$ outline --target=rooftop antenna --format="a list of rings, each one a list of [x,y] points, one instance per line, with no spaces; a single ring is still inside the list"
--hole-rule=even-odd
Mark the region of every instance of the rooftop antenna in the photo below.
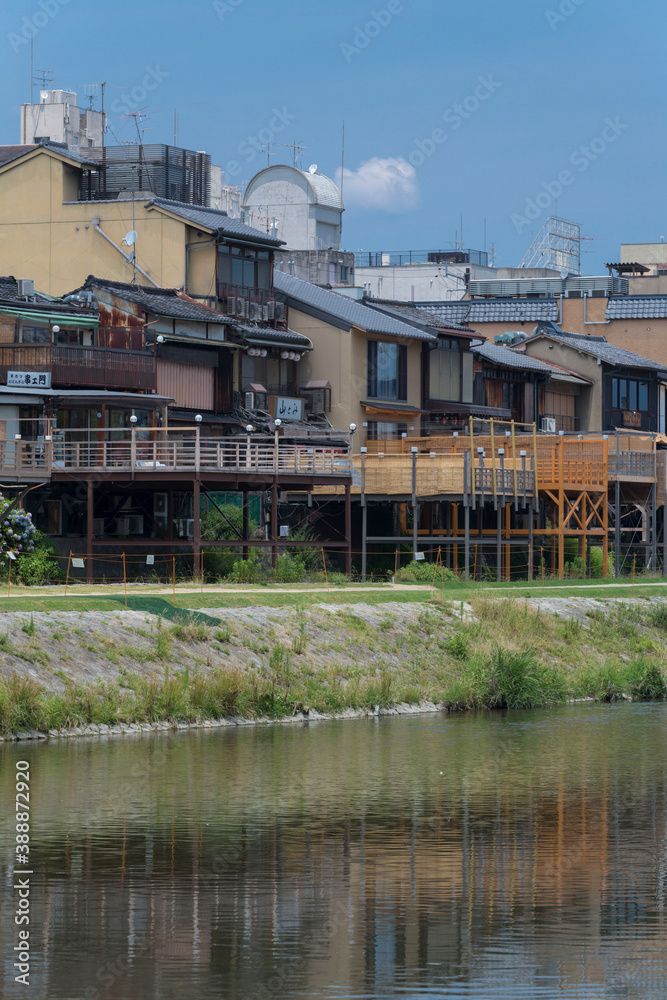
[[[174,114],[174,146],[178,148],[179,142],[179,117],[177,112],[175,109]]]
[[[292,149],[293,153],[293,166],[296,168],[298,158],[297,153],[301,154],[304,150],[306,148],[304,144],[296,141],[292,143],[287,143],[269,142],[262,144],[262,148],[266,150],[267,154],[267,166],[270,166],[271,147],[282,147]]]

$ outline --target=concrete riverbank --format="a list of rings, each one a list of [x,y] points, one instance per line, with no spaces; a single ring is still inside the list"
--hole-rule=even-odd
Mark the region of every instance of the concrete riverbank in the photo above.
[[[306,608],[260,606],[238,609],[200,608],[192,618],[177,624],[138,610],[11,612],[0,615],[0,727],[4,738],[133,732],[173,727],[228,725],[482,707],[525,707],[576,698],[663,697],[667,652],[667,601],[661,598],[617,599],[541,595],[518,600],[480,598],[468,603],[437,598],[429,602],[318,604]]]

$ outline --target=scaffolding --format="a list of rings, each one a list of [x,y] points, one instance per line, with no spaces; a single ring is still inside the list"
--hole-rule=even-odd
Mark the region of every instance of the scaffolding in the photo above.
[[[575,275],[580,275],[581,232],[579,223],[555,216],[550,216],[543,225],[520,264],[520,268],[548,268],[565,271]]]

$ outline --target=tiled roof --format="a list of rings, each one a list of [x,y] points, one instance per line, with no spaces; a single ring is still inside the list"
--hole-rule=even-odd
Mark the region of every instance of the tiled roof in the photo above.
[[[0,276],[0,300],[6,305],[16,305],[17,309],[43,311],[47,305],[49,312],[58,312],[76,314],[81,313],[81,307],[64,303],[59,299],[39,293],[35,289],[34,296],[34,301],[28,301],[24,298],[19,298],[17,280],[12,276]],[[86,315],[90,315],[90,310],[85,309]]]
[[[452,323],[460,325],[466,323],[468,317],[470,301],[453,301],[451,302],[434,303],[432,302],[425,304],[416,303],[416,309],[425,311],[429,314],[438,318],[448,324]]]
[[[484,299],[484,300],[470,300],[466,322],[472,324],[486,322],[520,322],[558,319],[558,302],[554,299],[531,300],[527,299]]]
[[[68,148],[66,144],[52,141],[41,141],[43,142],[32,144],[10,145],[0,146],[0,166],[18,159],[40,148],[48,149],[82,165],[94,167],[100,166],[95,161],[89,160],[84,157],[80,154]]]
[[[609,298],[606,309],[605,318],[610,319],[659,318],[667,318],[667,295],[654,295],[648,296],[628,295],[626,296],[617,296]]]
[[[459,331],[470,337],[478,336],[469,328],[459,324],[450,319],[445,319],[436,313],[421,307],[414,303],[396,302],[388,300],[380,300],[373,298],[368,298],[363,301],[365,305],[400,319],[408,319],[423,326],[431,328]]]
[[[312,342],[306,337],[292,330],[279,330],[267,326],[242,324],[232,320],[235,330],[243,334],[243,338],[250,343],[273,342],[278,345],[283,344],[301,348],[305,350],[312,348]]]
[[[541,333],[538,326],[533,336],[545,336],[558,341],[577,350],[593,356],[610,365],[645,369],[663,372],[667,372],[664,366],[652,360],[625,350],[607,342],[606,338],[602,337],[576,334],[563,331],[559,333],[552,330],[546,330]]]
[[[515,351],[510,348],[489,343],[485,343],[478,346],[472,346],[471,351],[479,357],[493,364],[511,367],[518,370],[535,371],[554,374],[554,370],[549,364]]]
[[[283,241],[269,235],[251,227],[236,219],[229,218],[225,212],[203,207],[156,197],[147,202],[147,208],[154,205],[180,217],[196,226],[213,230],[229,237],[235,237],[277,247],[283,245]]]
[[[89,275],[83,287],[103,289],[111,294],[140,305],[143,310],[157,315],[199,322],[226,323],[230,321],[226,315],[192,302],[185,298],[181,298],[175,289],[152,287],[112,281]]]
[[[430,340],[435,339],[434,335],[421,328],[382,313],[347,297],[312,284],[303,280],[276,270],[274,274],[274,286],[293,299],[322,313],[328,314],[345,324],[348,330],[353,325],[372,333],[385,334],[408,339]]]

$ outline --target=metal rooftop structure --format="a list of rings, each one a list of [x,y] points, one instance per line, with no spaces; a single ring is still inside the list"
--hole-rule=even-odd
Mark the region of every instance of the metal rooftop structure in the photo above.
[[[545,267],[564,270],[576,275],[580,275],[580,248],[581,240],[580,225],[573,221],[554,216],[550,216],[541,228],[519,266],[529,268]]]

